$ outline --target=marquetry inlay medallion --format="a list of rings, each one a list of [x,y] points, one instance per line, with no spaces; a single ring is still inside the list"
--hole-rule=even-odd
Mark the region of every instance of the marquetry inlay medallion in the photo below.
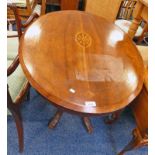
[[[84,32],[80,32],[78,33],[77,33],[75,37],[75,41],[81,46],[86,48],[90,46],[91,45],[92,39],[90,35]]]

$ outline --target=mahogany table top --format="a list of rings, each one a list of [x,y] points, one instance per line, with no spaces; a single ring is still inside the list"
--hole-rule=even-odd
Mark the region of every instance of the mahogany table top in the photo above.
[[[30,26],[20,40],[19,52],[21,64],[27,78],[32,86],[50,101],[63,108],[76,112],[87,114],[104,114],[116,111],[125,107],[137,96],[141,89],[143,84],[143,79],[144,67],[142,59],[135,45],[126,33],[112,23],[108,22],[104,19],[81,11],[57,11],[59,12],[50,13],[41,17]]]

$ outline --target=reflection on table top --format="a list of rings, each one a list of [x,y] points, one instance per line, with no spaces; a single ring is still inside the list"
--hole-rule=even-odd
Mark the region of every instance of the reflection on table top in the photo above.
[[[37,21],[32,24],[21,39],[20,44],[20,61],[26,75],[32,86],[36,88],[41,94],[57,105],[77,112],[96,114],[101,114],[116,111],[128,105],[137,95],[142,87],[143,79],[143,63],[135,45],[129,37],[129,36],[112,23],[108,22],[102,18],[78,11],[58,11],[60,12],[51,13],[41,17]]]

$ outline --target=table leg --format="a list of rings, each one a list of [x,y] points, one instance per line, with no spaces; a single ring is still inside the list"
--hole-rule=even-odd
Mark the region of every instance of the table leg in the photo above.
[[[93,132],[93,128],[90,120],[89,117],[83,117],[83,121],[87,129],[88,133],[92,133]]]
[[[58,109],[55,115],[51,120],[48,125],[48,127],[52,129],[53,128],[55,128],[59,121],[63,113],[63,111],[59,110]]]
[[[118,111],[116,112],[115,112],[105,117],[104,123],[105,122],[107,124],[111,124],[117,121],[120,116],[121,112],[122,111]]]

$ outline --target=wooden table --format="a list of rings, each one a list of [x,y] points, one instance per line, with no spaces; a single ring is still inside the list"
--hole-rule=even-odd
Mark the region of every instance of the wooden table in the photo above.
[[[59,12],[50,13],[41,17],[30,26],[20,40],[19,52],[21,65],[27,78],[32,86],[53,104],[59,108],[59,110],[48,126],[53,128],[57,123],[63,111],[73,112],[82,116],[86,126],[89,132],[92,132],[92,128],[89,120],[87,116],[98,115],[115,114],[119,111],[127,106],[139,93],[142,87],[143,81],[143,72],[144,68],[142,59],[135,45],[127,34],[126,34],[120,29],[112,23],[108,22],[103,18],[79,11],[57,11]]]

